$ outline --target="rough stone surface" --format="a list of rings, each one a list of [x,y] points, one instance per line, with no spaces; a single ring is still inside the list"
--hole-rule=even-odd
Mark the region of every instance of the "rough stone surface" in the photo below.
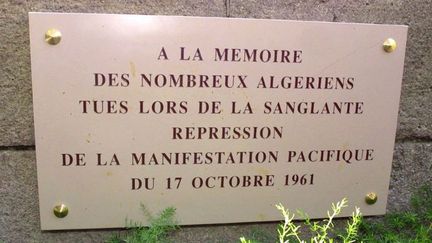
[[[405,142],[396,144],[395,148],[390,187],[390,192],[388,200],[388,211],[398,211],[408,209],[410,202],[411,194],[424,184],[432,185],[432,143],[426,142]]]
[[[0,196],[0,240],[7,242],[101,242],[114,233],[125,233],[120,230],[89,230],[46,232],[40,232],[40,226],[38,204],[37,181],[35,155],[34,151],[0,151],[0,169],[1,173]],[[424,183],[432,184],[432,143],[424,143],[408,142],[397,144],[394,158],[388,206],[388,211],[393,211],[406,209],[411,194]],[[207,226],[189,226],[175,232],[170,236],[174,242],[236,242],[240,236],[245,235],[250,237],[258,232],[262,236],[270,237],[275,235],[276,223],[263,223],[259,224],[242,224]]]
[[[356,1],[320,0],[228,0],[198,1],[184,0],[142,1],[138,0],[118,1],[67,0],[43,1],[6,0],[0,2],[0,188],[0,241],[11,242],[102,242],[114,233],[125,233],[120,230],[91,230],[48,232],[40,232],[35,154],[31,147],[34,143],[29,42],[28,37],[28,12],[33,11],[112,13],[129,14],[216,16],[348,22],[398,24],[410,25],[405,64],[397,138],[394,157],[388,205],[388,211],[404,210],[408,207],[411,194],[423,183],[432,183],[432,70],[432,23],[431,18],[432,4],[431,0],[415,0],[411,1],[395,0],[360,0]],[[265,236],[274,235],[276,223],[246,224],[184,227],[174,233],[171,237],[174,242],[237,242],[239,236],[258,233]],[[21,152],[14,149],[29,149]]]
[[[196,1],[184,0],[178,1],[174,0],[154,1],[96,1],[90,0],[68,1],[26,1],[16,0],[14,1],[0,1],[0,59],[2,63],[0,69],[0,146],[33,145],[34,141],[33,114],[32,107],[31,84],[30,59],[28,24],[28,12],[67,12],[137,14],[160,15],[220,16],[225,16],[226,12],[225,1],[221,0],[208,1],[202,0]]]
[[[432,91],[432,45],[432,23],[429,18],[432,11],[432,2],[423,0],[406,1],[400,0],[387,1],[381,0],[361,0],[355,1],[321,0],[290,1],[280,0],[231,0],[229,14],[232,17],[307,20],[342,22],[372,23],[381,24],[397,24],[408,25],[409,29],[405,63],[397,137],[400,140],[412,139],[432,141]]]

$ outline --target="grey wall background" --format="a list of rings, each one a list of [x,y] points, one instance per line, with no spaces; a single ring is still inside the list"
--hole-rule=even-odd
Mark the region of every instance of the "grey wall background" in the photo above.
[[[254,0],[250,1],[232,0],[193,1],[189,0],[134,1],[86,0],[45,1],[1,0],[0,5],[0,202],[0,240],[7,242],[101,242],[114,231],[102,230],[58,232],[40,232],[34,137],[28,23],[28,12],[33,11],[134,14],[232,17],[247,18],[265,18],[343,22],[402,24],[410,26],[409,32],[401,101],[388,207],[388,211],[407,209],[411,193],[425,182],[432,183],[432,20],[432,0],[346,0]],[[172,235],[175,242],[226,242],[233,241],[257,227],[273,233],[276,223],[258,224],[186,227]]]

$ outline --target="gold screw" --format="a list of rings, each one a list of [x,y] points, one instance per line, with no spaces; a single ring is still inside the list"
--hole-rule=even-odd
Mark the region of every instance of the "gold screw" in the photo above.
[[[61,205],[56,205],[53,210],[55,216],[59,218],[63,218],[67,216],[68,212],[68,207],[64,204],[59,204]]]
[[[61,41],[61,37],[62,35],[60,31],[56,29],[52,28],[45,33],[45,42],[46,42],[51,45],[56,45]]]
[[[388,38],[383,44],[383,48],[385,52],[389,53],[394,51],[396,49],[397,45],[395,40],[391,38]]]
[[[376,193],[372,192],[370,193],[368,193],[365,198],[366,203],[370,205],[375,204],[377,202],[378,198]]]

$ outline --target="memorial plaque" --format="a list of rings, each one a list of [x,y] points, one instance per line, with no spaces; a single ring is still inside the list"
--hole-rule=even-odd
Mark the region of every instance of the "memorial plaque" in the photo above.
[[[37,163],[41,224],[42,230],[125,227],[125,219],[148,224],[141,210],[141,203],[153,213],[170,206],[176,207],[176,215],[181,225],[269,221],[282,219],[274,205],[280,202],[292,210],[301,209],[314,218],[325,217],[330,204],[346,197],[351,205],[340,216],[348,216],[357,205],[365,215],[385,214],[397,120],[407,31],[407,26],[245,19],[92,14],[30,13],[31,58]],[[368,203],[365,199],[371,192],[379,199]]]

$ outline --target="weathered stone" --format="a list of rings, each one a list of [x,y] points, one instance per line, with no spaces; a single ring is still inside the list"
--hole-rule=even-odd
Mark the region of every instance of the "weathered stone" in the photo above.
[[[116,233],[123,232],[120,230],[90,230],[47,232],[41,232],[40,227],[38,203],[37,181],[35,155],[34,151],[0,151],[0,175],[1,179],[0,190],[0,240],[11,242],[100,242]],[[408,208],[410,195],[424,183],[432,184],[432,143],[418,143],[408,142],[396,144],[396,151],[394,157],[393,168],[390,186],[390,193],[388,203],[388,211],[394,211]],[[256,228],[264,234],[270,236],[275,234],[276,223],[223,225],[213,226],[189,226],[175,232],[171,236],[174,242],[233,242],[243,235],[251,235]]]
[[[419,0],[411,1],[375,1],[371,0],[349,1],[326,0],[322,1],[311,0],[301,1],[294,1],[276,0],[272,1],[258,0],[251,1],[247,0],[231,0],[229,12],[231,17],[263,18],[301,20],[309,20],[343,22],[351,22],[385,24],[401,24],[409,26],[409,30],[404,72],[397,138],[402,139],[414,138],[428,141],[432,140],[432,64],[432,41],[432,24],[430,17],[432,2]]]
[[[17,1],[0,1],[0,59],[2,63],[0,67],[0,146],[33,145],[34,141],[33,113],[32,108],[29,35],[28,30],[28,12],[42,11],[47,12],[66,12],[135,14],[213,16],[226,16],[225,0],[203,1],[190,1],[186,0],[178,1],[173,0],[157,1],[129,1],[125,2],[117,1],[94,1],[90,0],[68,1]]]
[[[316,0],[298,1],[294,1],[274,0],[270,1],[262,0],[231,0],[229,8],[229,16],[232,17],[253,18],[278,19],[303,20],[328,21],[333,21],[333,5],[326,3],[322,3]]]
[[[411,195],[414,192],[423,185],[426,184],[432,185],[432,143],[426,142],[407,142],[396,144],[394,155],[390,185],[390,192],[388,200],[387,211],[397,211],[407,209],[409,208]]]
[[[234,0],[192,1],[182,0],[146,1],[132,0],[128,2],[79,0],[75,1],[33,1],[13,0],[0,2],[0,59],[2,63],[0,67],[0,146],[34,145],[34,139],[28,30],[28,11],[76,12],[87,12],[132,14],[214,16],[261,18],[395,24],[409,25],[409,32],[397,136],[398,140],[395,151],[388,203],[388,212],[408,208],[410,195],[423,183],[432,183],[432,78],[432,24],[430,17],[432,2],[420,0],[408,1],[397,0],[391,1],[366,0],[352,1],[322,0],[289,1],[281,0],[250,0],[246,1]],[[120,230],[91,230],[48,232],[40,232],[35,154],[33,150],[25,151],[16,151],[0,151],[0,241],[11,242],[101,242]],[[233,242],[243,235],[251,235],[256,227],[266,235],[275,235],[275,223],[251,224],[183,227],[170,237],[176,242]],[[230,3],[228,10],[225,3]]]

